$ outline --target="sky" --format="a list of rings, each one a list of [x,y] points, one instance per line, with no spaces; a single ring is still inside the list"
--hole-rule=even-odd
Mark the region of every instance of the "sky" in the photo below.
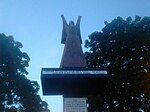
[[[41,82],[40,77],[41,68],[58,68],[61,60],[64,45],[61,44],[62,26],[61,14],[65,14],[64,15],[67,21],[72,20],[76,22],[78,16],[82,16],[81,25],[81,34],[83,42],[85,41],[92,32],[99,31],[104,27],[104,20],[109,22],[118,16],[125,18],[129,16],[134,17],[138,15],[142,17],[145,16],[150,16],[150,0],[0,0],[0,33],[3,33],[7,35],[12,35],[16,41],[22,42],[23,46],[22,51],[27,53],[31,59],[28,69],[29,74],[27,77],[32,80],[38,81],[38,82],[41,87]],[[42,99],[46,101],[49,105],[49,109],[53,112],[63,112],[63,96],[43,96],[42,92],[42,88],[40,88],[39,94],[40,94]],[[84,52],[86,50],[83,43]]]

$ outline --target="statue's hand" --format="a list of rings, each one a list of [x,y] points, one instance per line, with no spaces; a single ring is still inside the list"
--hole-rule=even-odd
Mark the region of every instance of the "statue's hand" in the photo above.
[[[64,18],[64,15],[62,13],[61,17]]]
[[[79,16],[80,20],[82,16]]]

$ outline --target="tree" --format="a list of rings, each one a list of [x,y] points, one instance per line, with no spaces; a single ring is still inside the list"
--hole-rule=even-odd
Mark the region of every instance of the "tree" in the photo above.
[[[48,104],[44,101],[43,102],[38,94],[39,86],[37,82],[35,81],[30,81],[25,75],[29,74],[28,73],[26,70],[26,67],[28,67],[28,63],[30,60],[29,55],[28,57],[27,53],[21,51],[20,49],[23,47],[21,43],[17,41],[16,42],[12,36],[7,36],[3,34],[0,34],[0,112],[49,112],[48,108]]]
[[[129,16],[125,21],[122,17],[118,17],[109,23],[106,20],[105,26],[101,31],[92,33],[89,37],[89,39],[85,41],[85,46],[90,50],[85,53],[87,62],[88,63],[88,67],[93,68],[106,68],[109,72],[111,76],[108,84],[106,90],[104,98],[103,105],[99,105],[92,110],[98,110],[99,112],[103,111],[110,112],[121,112],[119,111],[128,112],[134,112],[139,111],[150,112],[150,17],[142,17],[136,16],[134,20]]]

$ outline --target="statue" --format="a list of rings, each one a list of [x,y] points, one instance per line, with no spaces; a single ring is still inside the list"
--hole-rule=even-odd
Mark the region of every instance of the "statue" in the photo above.
[[[69,26],[67,23],[64,17],[64,15],[61,15],[63,23],[62,39],[61,42],[63,44],[65,44],[67,37],[71,36],[70,35],[71,32],[71,35],[74,35],[77,36],[80,40],[81,45],[82,43],[80,30],[80,26],[81,16],[79,16],[77,22],[75,26],[73,21],[71,21],[69,22]]]
[[[63,23],[62,37],[61,42],[63,44],[65,44],[64,50],[60,66],[60,68],[66,68],[75,67],[73,68],[80,67],[86,67],[86,62],[83,51],[82,50],[82,45],[81,47],[82,42],[81,38],[80,27],[81,16],[79,16],[77,21],[76,26],[72,20],[71,22],[70,20],[69,25],[68,25],[63,15],[61,15]]]

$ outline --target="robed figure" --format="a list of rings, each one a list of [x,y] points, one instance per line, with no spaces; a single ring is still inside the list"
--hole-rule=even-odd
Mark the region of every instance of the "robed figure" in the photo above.
[[[70,23],[68,25],[64,17],[64,16],[65,15],[61,15],[63,23],[63,27],[61,43],[64,44],[65,44],[64,50],[60,66],[60,68],[64,68],[79,67],[86,67],[86,62],[82,49],[81,45],[82,43],[81,35],[80,30],[80,26],[81,16],[79,16],[76,24],[75,25],[73,21],[68,22]]]

